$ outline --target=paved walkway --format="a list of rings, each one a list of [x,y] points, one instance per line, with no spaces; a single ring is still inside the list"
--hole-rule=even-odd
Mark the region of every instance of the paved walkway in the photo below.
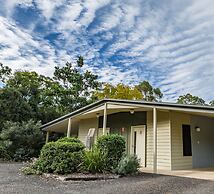
[[[209,180],[214,181],[214,168],[203,168],[199,169],[185,170],[176,170],[172,171],[162,170],[158,170],[158,174],[174,176],[190,178],[200,179],[205,180]],[[153,170],[149,169],[142,168],[141,171],[144,172],[151,173],[152,171]]]
[[[12,164],[0,163],[0,194],[32,194],[36,193],[41,194],[65,194],[69,193],[76,194],[109,194],[113,193],[122,194],[214,194],[214,181],[208,181],[195,179],[179,177],[159,175],[155,175],[147,173],[144,173],[134,177],[126,177],[112,180],[104,181],[77,182],[63,182],[50,179],[45,179],[38,176],[25,176],[18,171],[23,165],[18,163]]]

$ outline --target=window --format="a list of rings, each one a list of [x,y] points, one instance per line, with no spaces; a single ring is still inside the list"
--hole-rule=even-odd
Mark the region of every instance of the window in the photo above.
[[[192,156],[192,152],[191,139],[191,130],[190,125],[182,125],[182,129],[183,135],[182,133],[183,137],[183,156]]]
[[[136,155],[136,143],[137,137],[137,133],[138,132],[134,131],[134,155]]]

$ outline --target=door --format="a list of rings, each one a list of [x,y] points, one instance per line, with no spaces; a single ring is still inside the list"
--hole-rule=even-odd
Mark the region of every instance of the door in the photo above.
[[[135,155],[140,159],[140,163],[142,167],[145,167],[145,155],[146,157],[145,151],[146,145],[145,147],[146,139],[146,132],[145,134],[146,129],[145,125],[141,126],[135,126],[131,127],[131,148],[130,153]]]

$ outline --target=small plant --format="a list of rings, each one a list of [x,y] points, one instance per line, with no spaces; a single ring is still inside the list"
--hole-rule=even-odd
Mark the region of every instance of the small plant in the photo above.
[[[120,161],[118,165],[118,166],[115,171],[116,171],[117,174],[124,175],[133,174],[137,173],[138,169],[140,165],[139,164],[139,159],[135,156],[133,155],[129,156],[131,155],[127,155],[123,157]]]
[[[96,147],[95,146],[92,150],[86,151],[83,157],[83,163],[81,165],[81,170],[86,171],[92,173],[101,173],[105,171],[106,167],[106,154]]]
[[[28,167],[24,167],[20,170],[24,173],[22,174],[29,175],[40,175],[41,173],[41,172],[37,170],[33,167],[31,166],[26,166]]]
[[[125,141],[124,137],[119,135],[114,134],[112,135],[104,135],[99,138],[98,137],[97,145],[98,149],[99,149],[106,153],[106,157],[107,159],[106,164],[107,162],[107,169],[111,171],[112,170],[116,168],[123,155],[125,151]]]

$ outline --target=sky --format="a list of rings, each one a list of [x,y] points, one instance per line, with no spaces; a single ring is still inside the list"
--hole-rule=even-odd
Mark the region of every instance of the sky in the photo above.
[[[164,94],[164,101],[175,101],[179,96],[189,92],[193,94],[201,97],[208,102],[214,98],[214,0],[208,0],[88,0],[0,0],[0,62],[10,67],[14,70],[31,70],[47,76],[52,76],[54,70],[54,66],[63,66],[67,61],[75,63],[77,56],[82,55],[85,59],[85,69],[90,70],[99,76],[100,81],[116,84],[121,82],[125,84],[133,85],[147,79],[154,87],[159,87]]]

